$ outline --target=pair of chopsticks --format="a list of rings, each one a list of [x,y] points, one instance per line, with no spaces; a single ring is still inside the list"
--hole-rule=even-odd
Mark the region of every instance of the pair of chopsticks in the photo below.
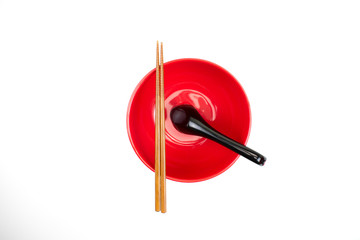
[[[166,170],[165,147],[165,132],[164,93],[164,79],[163,56],[163,44],[161,41],[160,52],[160,63],[159,60],[159,43],[157,40],[156,53],[156,97],[155,120],[155,211],[165,213],[166,211]]]

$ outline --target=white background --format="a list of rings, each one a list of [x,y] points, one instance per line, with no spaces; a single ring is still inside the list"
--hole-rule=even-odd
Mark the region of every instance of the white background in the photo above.
[[[0,0],[0,240],[157,239],[342,239],[360,240],[360,185],[359,128],[360,36],[360,9],[358,1],[187,1],[148,1],[34,0],[30,1]],[[240,81],[248,96],[252,111],[252,128],[248,145],[267,156],[268,163],[262,168],[241,157],[226,173],[207,181],[188,184],[168,181],[168,213],[162,214],[154,212],[154,175],[136,156],[129,143],[126,128],[126,110],[131,93],[144,75],[154,67],[156,40],[164,41],[165,61],[186,57],[200,58],[215,62],[228,70]]]

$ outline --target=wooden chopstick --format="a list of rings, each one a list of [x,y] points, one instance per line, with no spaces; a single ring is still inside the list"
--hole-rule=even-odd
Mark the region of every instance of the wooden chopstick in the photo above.
[[[155,114],[155,211],[159,212],[160,210],[160,81],[159,60],[159,44],[157,40],[156,53],[156,93]]]
[[[161,41],[160,56],[160,184],[161,212],[164,213],[166,212],[166,166],[165,145],[165,118],[164,89],[164,76],[163,55],[163,44]]]
[[[161,43],[160,54],[160,63],[159,60],[159,44],[157,40],[156,55],[156,92],[155,115],[155,211],[160,211],[165,214],[166,210],[166,168],[165,145],[165,125],[164,84],[163,52],[163,43]]]

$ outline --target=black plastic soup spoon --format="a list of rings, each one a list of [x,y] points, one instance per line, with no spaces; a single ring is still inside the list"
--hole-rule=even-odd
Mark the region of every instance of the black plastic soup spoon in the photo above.
[[[170,115],[172,121],[176,129],[186,134],[190,134],[205,137],[214,141],[224,146],[246,158],[255,163],[262,166],[265,163],[266,159],[263,155],[226,136],[217,131],[208,124],[201,116],[193,106],[189,105],[181,105],[172,109]]]

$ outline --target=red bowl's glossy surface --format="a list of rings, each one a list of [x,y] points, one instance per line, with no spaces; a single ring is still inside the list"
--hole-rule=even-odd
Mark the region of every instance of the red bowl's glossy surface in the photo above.
[[[250,125],[250,109],[248,100],[242,87],[232,75],[220,66],[204,60],[196,59],[180,59],[164,63],[164,73],[165,85],[164,89],[165,99],[166,156],[167,178],[172,180],[184,182],[193,182],[206,180],[216,176],[228,169],[236,160],[239,155],[224,147],[210,140],[198,136],[183,134],[174,128],[169,115],[173,107],[184,104],[190,104],[194,106],[208,123],[217,130],[235,140],[245,144],[249,135]],[[127,117],[127,128],[130,141],[136,153],[146,166],[154,171],[154,162],[155,148],[154,144],[155,122],[154,118],[155,112],[155,68],[143,78],[134,91],[129,103]]]

